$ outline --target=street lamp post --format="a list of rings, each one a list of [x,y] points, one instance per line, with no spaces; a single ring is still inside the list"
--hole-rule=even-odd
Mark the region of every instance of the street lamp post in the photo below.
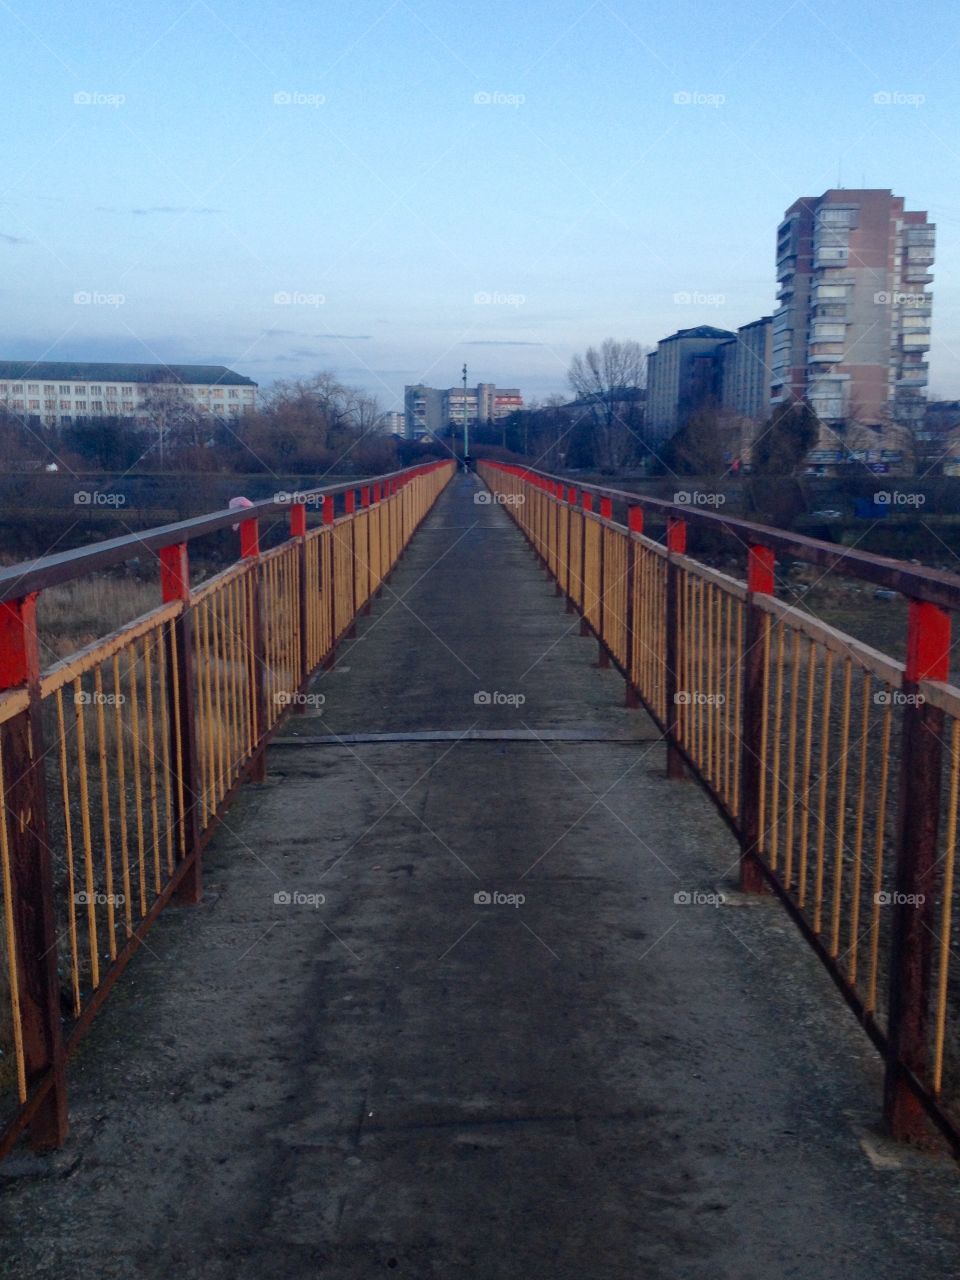
[[[462,374],[463,380],[463,447],[464,467],[466,470],[468,466],[469,448],[469,433],[467,403],[467,366],[464,362]]]

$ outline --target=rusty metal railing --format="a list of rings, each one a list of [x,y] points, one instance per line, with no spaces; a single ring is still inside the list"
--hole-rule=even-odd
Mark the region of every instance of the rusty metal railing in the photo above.
[[[581,620],[581,631],[598,637],[602,664],[615,663],[626,679],[628,703],[642,703],[665,735],[668,776],[695,774],[740,842],[740,884],[746,891],[775,891],[823,962],[886,1061],[884,1116],[897,1138],[924,1141],[935,1125],[960,1156],[960,958],[954,946],[960,757],[960,689],[949,682],[951,613],[960,608],[960,576],[860,552],[710,512],[498,463],[483,463],[478,472],[519,525]],[[909,603],[905,664],[775,597],[775,557],[801,561],[900,593]],[[741,550],[747,572],[741,581],[687,555],[689,526],[706,529]],[[665,526],[662,542],[645,533],[645,515]]]
[[[0,767],[4,804],[0,822],[0,1108],[0,1158],[26,1129],[37,1148],[60,1145],[67,1134],[66,1061],[161,910],[173,899],[193,903],[201,897],[202,851],[241,782],[263,777],[266,742],[284,713],[375,594],[454,471],[451,460],[403,470],[368,482],[311,490],[81,548],[0,571]],[[162,601],[157,608],[45,670],[41,666],[35,607],[41,591],[146,553],[159,557]],[[239,561],[198,588],[191,588],[187,546],[192,539],[239,524]],[[266,552],[259,549],[260,520],[281,513],[290,516],[289,540]],[[308,504],[322,514],[320,526],[308,528]]]

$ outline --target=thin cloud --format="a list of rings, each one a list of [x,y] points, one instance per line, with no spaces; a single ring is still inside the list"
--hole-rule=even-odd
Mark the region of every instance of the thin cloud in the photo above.
[[[13,246],[17,246],[31,243],[28,239],[18,237],[3,233],[0,233],[0,243],[2,243]]]
[[[129,211],[135,216],[148,216],[157,214],[166,215],[176,215],[188,213],[194,213],[203,215],[220,214],[224,210],[216,208],[183,206],[150,206],[152,207],[134,208]]]
[[[534,341],[512,340],[467,340],[460,345],[495,346],[539,346],[546,345],[541,342]]]

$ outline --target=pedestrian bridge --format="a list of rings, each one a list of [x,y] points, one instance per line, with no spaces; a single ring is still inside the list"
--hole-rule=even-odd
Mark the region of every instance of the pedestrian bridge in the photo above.
[[[0,1023],[5,1274],[191,1276],[630,1277],[941,1276],[957,1270],[958,971],[952,932],[960,749],[960,692],[950,682],[950,612],[960,604],[960,579],[724,517],[489,461],[466,475],[446,461],[361,483],[292,495],[44,559],[0,573],[3,948]],[[35,622],[49,588],[150,553],[159,559],[158,607],[65,660],[46,662]],[[905,664],[783,601],[780,568],[798,561],[907,599]],[[190,545],[239,523],[239,560],[205,582],[190,568]],[[710,567],[719,546],[740,556],[743,578]]]

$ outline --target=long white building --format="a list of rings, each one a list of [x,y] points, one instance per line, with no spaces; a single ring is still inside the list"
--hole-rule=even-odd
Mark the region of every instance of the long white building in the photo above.
[[[203,410],[216,418],[233,419],[256,408],[257,383],[223,366],[63,362],[0,361],[0,409],[45,426],[69,425],[78,419],[108,416],[141,419],[150,418],[164,399]]]

